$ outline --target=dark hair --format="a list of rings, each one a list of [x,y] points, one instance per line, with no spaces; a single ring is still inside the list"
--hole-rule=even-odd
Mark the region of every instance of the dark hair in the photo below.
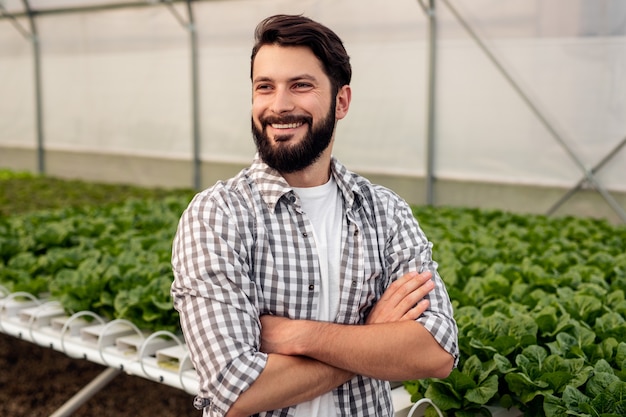
[[[265,19],[258,24],[255,31],[255,44],[252,50],[251,61],[251,77],[255,57],[262,45],[296,46],[307,46],[321,62],[326,73],[330,79],[335,94],[342,86],[350,84],[352,71],[348,55],[340,38],[329,28],[306,17],[298,15],[274,15]]]

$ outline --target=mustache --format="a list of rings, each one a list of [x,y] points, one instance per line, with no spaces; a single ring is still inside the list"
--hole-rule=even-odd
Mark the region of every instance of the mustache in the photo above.
[[[298,123],[300,122],[308,124],[310,127],[312,124],[312,119],[310,116],[300,115],[285,115],[283,116],[268,116],[259,118],[260,123],[264,127],[271,124],[283,124]]]

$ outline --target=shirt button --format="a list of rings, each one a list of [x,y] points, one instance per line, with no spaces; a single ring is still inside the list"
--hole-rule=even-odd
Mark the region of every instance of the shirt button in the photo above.
[[[312,284],[310,285],[309,286],[309,290],[312,291],[314,290],[314,285]]]
[[[355,236],[359,234],[359,230],[357,228],[354,232],[354,234]]]
[[[302,235],[304,237],[308,237],[308,233],[307,232],[303,232]]]
[[[355,287],[358,285],[357,281],[352,281],[352,286]]]

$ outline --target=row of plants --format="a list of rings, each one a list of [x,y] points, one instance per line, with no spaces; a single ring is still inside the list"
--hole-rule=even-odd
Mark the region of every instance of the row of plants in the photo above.
[[[593,416],[614,417],[626,415],[626,240],[626,227],[611,225],[605,221],[570,217],[556,218],[466,209],[420,208],[414,210],[431,240],[435,241],[434,256],[440,263],[440,272],[447,286],[455,308],[455,318],[459,327],[460,365],[444,380],[431,379],[404,382],[415,401],[426,395],[451,416],[491,415],[485,406],[518,407],[527,416]],[[435,417],[434,409],[426,413]]]
[[[404,382],[415,401],[426,395],[450,416],[490,415],[487,406],[518,407],[527,416],[626,416],[626,228],[598,220],[571,217],[559,218],[470,209],[414,207],[414,213],[434,245],[434,255],[455,307],[461,355],[459,366],[448,378]],[[176,190],[148,196],[146,190],[123,186],[123,198],[116,197],[113,189],[95,205],[84,198],[102,185],[82,183],[83,191],[58,192],[46,188],[51,196],[46,210],[16,210],[10,215],[0,215],[0,284],[12,292],[23,291],[59,299],[68,312],[89,310],[107,318],[124,318],[147,330],[179,331],[178,317],[171,305],[169,287],[173,278],[170,265],[171,242],[179,216],[191,197],[191,191]],[[46,182],[50,188],[50,179],[39,177],[21,178],[0,174],[0,199],[20,207],[19,197],[5,195],[12,181]],[[74,201],[76,194],[82,197],[80,205]],[[436,415],[434,410],[426,410],[427,415]]]
[[[147,188],[125,185],[100,183],[96,184],[76,179],[63,179],[39,175],[28,172],[7,170],[0,168],[0,217],[48,209],[91,206],[115,203],[120,203],[128,199],[157,199],[172,195],[183,196],[190,195],[191,190],[182,189]]]
[[[172,276],[170,263],[171,243],[180,214],[194,193],[188,189],[155,189],[124,185],[91,183],[79,180],[68,180],[0,169],[0,285],[10,292],[26,292],[41,297],[48,297],[60,301],[68,313],[90,310],[107,319],[124,318],[149,331],[158,330],[178,331],[179,327],[177,313],[173,310],[169,292]]]
[[[119,318],[128,319],[141,328],[148,330],[164,330],[177,331],[178,317],[173,310],[168,289],[173,279],[170,265],[171,242],[178,218],[186,202],[180,198],[165,198],[159,201],[131,200],[119,205],[51,210],[0,219],[0,283],[11,292],[28,292],[37,296],[58,300],[69,313],[90,310],[107,319]]]

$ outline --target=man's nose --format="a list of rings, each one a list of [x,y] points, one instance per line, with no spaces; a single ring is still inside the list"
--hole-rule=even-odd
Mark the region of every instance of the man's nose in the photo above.
[[[293,98],[291,94],[288,90],[289,89],[281,88],[276,89],[271,107],[271,111],[277,114],[279,114],[292,111],[294,109],[294,105]]]

